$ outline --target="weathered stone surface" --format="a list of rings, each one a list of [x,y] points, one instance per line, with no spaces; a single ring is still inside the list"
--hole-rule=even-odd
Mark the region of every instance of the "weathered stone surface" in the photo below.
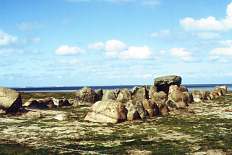
[[[159,92],[155,92],[153,95],[151,100],[157,104],[158,106],[159,107],[166,104],[166,102],[168,98],[167,94],[165,92],[161,91]]]
[[[186,94],[187,97],[188,95],[188,102],[186,102],[190,104],[194,102],[192,93],[190,92],[184,92],[182,93]]]
[[[188,92],[188,91],[187,87],[186,87],[182,85],[180,85],[179,88],[180,91],[183,92]]]
[[[157,92],[157,87],[152,85],[151,87],[150,85],[149,92],[149,99],[152,99],[154,93]]]
[[[225,92],[220,88],[216,88],[211,91],[204,91],[194,90],[192,93],[194,101],[195,102],[202,102],[206,100],[212,100],[218,98],[219,96],[223,96]]]
[[[114,91],[116,90],[103,90],[103,95],[102,99],[103,101],[107,100],[105,101],[110,100],[116,100],[117,98],[117,92]]]
[[[188,95],[185,95],[187,94],[178,90],[177,91],[173,91],[173,92],[169,94],[168,99],[169,99],[168,106],[170,106],[176,108],[186,108],[188,106],[188,102],[189,100]]]
[[[180,76],[173,75],[169,75],[171,76],[164,76],[155,78],[154,82],[154,86],[156,86],[158,91],[165,91],[163,92],[168,93],[169,91],[169,86],[174,85],[178,85],[178,87],[181,83],[182,79]]]
[[[129,100],[126,104],[127,114],[127,120],[132,121],[132,120],[143,119],[147,117],[145,116],[149,116],[148,115],[143,106],[143,102],[139,101],[130,100],[130,102]]]
[[[155,104],[152,100],[148,100],[146,98],[143,102],[143,106],[144,108],[147,112],[149,116],[149,117],[153,117],[154,116],[159,115],[159,109],[157,105],[156,106],[156,102]]]
[[[165,104],[160,106],[159,107],[159,114],[163,116],[164,116],[168,115],[170,110],[169,109],[167,105]]]
[[[127,101],[131,100],[131,92],[127,89],[124,89],[120,90],[117,97],[117,101],[124,103],[129,102]]]
[[[203,91],[196,90],[192,91],[192,93],[194,102],[200,102],[204,101],[205,97],[205,93]]]
[[[210,91],[201,91],[203,98],[203,100],[211,100],[210,95]]]
[[[225,90],[226,94],[228,91],[228,87],[225,85],[221,85],[223,86],[217,86],[217,88],[221,88]]]
[[[148,96],[148,92],[146,87],[144,86],[142,87],[134,87],[132,90],[132,100],[136,101],[140,101],[141,102],[145,99],[146,99],[150,98]]]
[[[127,111],[124,105],[120,102],[113,100],[107,100],[103,101],[99,101],[93,104],[91,108],[91,111],[87,113],[87,114],[84,120],[90,121],[93,122],[112,123],[116,123],[121,122],[126,120]]]
[[[172,85],[171,87],[170,85],[168,99],[167,105],[173,108],[186,108],[190,102],[191,104],[193,100],[192,94],[186,91],[188,90],[184,87],[181,87],[176,85]]]
[[[219,97],[218,92],[216,91],[211,91],[209,95],[211,100],[216,99]]]
[[[95,103],[96,101],[97,95],[94,90],[88,87],[85,87],[76,92],[76,99],[80,102],[85,103],[83,102],[91,103]]]
[[[225,86],[217,86],[217,87],[213,89],[215,90],[212,90],[217,92],[219,96],[222,96],[226,95],[227,91],[227,87]]]
[[[19,111],[22,106],[22,102],[20,94],[14,90],[6,88],[0,88],[0,109],[1,109],[5,111],[7,112],[5,113],[14,113]]]
[[[167,94],[170,94],[175,91],[186,92],[188,92],[188,89],[184,86],[180,85],[182,86],[175,85],[171,85],[169,88],[169,93]]]

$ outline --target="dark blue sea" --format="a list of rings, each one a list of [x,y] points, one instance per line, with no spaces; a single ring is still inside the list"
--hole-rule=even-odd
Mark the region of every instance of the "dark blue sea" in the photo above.
[[[84,86],[65,86],[61,87],[34,87],[16,88],[12,88],[15,89],[16,91],[23,92],[72,92],[80,89]],[[227,85],[230,91],[231,89],[232,91],[232,84],[183,84],[190,90],[210,90],[217,86],[223,85]],[[142,86],[140,85],[122,85],[118,86],[88,86],[94,89],[120,89],[125,88],[130,89],[136,86]]]

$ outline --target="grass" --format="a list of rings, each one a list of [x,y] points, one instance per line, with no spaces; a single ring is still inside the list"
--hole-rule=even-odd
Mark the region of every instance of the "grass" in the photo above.
[[[66,108],[38,111],[43,114],[43,118],[34,119],[26,118],[22,118],[18,116],[1,116],[0,119],[0,154],[55,154],[59,153],[66,154],[128,154],[128,150],[146,150],[158,155],[174,154],[179,155],[197,152],[205,152],[211,149],[220,149],[232,155],[232,112],[226,112],[225,109],[232,109],[232,95],[231,93],[223,97],[221,97],[216,100],[205,103],[197,103],[190,105],[189,109],[193,110],[196,113],[183,113],[162,117],[158,117],[141,121],[127,122],[116,124],[102,124],[87,122],[83,120],[89,109],[87,106],[81,106]],[[35,97],[41,98],[56,95],[52,93],[30,93],[21,95],[26,98]],[[60,122],[53,117],[58,114],[62,114],[66,115],[68,119]],[[70,98],[74,98],[73,94],[65,93],[60,93],[55,96],[60,97],[65,95]]]

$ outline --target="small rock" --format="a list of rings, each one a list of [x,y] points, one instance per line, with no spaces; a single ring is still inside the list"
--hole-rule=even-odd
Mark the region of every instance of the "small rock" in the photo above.
[[[53,117],[53,118],[57,120],[62,121],[67,120],[67,116],[64,114],[58,114]]]

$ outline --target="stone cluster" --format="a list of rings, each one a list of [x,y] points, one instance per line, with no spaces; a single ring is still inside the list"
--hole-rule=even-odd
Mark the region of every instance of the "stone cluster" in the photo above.
[[[157,116],[161,116],[168,115],[170,111],[187,108],[191,103],[196,102],[203,101],[206,99],[214,99],[225,94],[228,91],[226,86],[217,87],[213,90],[211,92],[207,91],[193,91],[193,93],[189,92],[187,88],[181,84],[182,78],[179,76],[172,75],[168,76],[159,77],[154,80],[154,85],[150,86],[151,87],[145,86],[135,87],[131,90],[126,89],[116,90],[104,90],[101,97],[99,97],[95,100],[91,100],[93,104],[91,108],[91,111],[86,114],[85,120],[93,122],[116,123],[126,121],[131,121],[141,119],[151,118]],[[94,98],[96,93],[89,93],[87,98]],[[86,95],[82,95],[84,99]],[[82,92],[81,90],[78,92]],[[79,100],[82,101],[83,99]],[[88,92],[94,92],[93,91]],[[80,96],[77,97],[80,98]]]
[[[187,89],[180,87],[181,81],[181,77],[177,76],[166,76],[164,77],[159,77],[155,79],[153,86],[147,87],[148,86],[135,87],[131,90],[126,89],[116,90],[104,90],[102,96],[102,100],[96,102],[92,107],[90,112],[86,115],[85,120],[96,122],[102,122],[115,123],[124,121],[128,120],[129,121],[148,118],[153,117],[160,115],[167,115],[170,110],[174,108],[184,108],[187,106],[188,102],[192,102],[191,96],[187,91]],[[169,91],[170,86],[172,89],[172,91]]]
[[[228,92],[228,90],[227,86],[218,86],[216,87],[210,91],[205,91],[195,90],[192,92],[193,96],[194,103],[195,102],[204,102],[204,101],[217,99],[218,97],[223,96]]]
[[[126,89],[102,90],[103,89],[95,90],[88,87],[85,87],[75,92],[76,99],[71,101],[65,98],[59,98],[49,97],[40,99],[36,99],[32,98],[23,104],[20,94],[14,90],[6,88],[0,88],[0,110],[3,110],[7,113],[16,113],[24,110],[24,107],[38,109],[46,109],[62,107],[69,106],[82,105],[86,105],[91,106],[91,110],[87,114],[84,119],[87,121],[97,122],[112,123],[116,123],[126,121],[130,121],[142,119],[152,118],[152,117],[168,115],[170,111],[174,111],[180,109],[186,109],[191,103],[195,102],[203,102],[207,100],[212,100],[224,95],[227,93],[228,89],[226,86],[219,86],[211,91],[202,91],[196,90],[189,92],[187,88],[181,84],[182,78],[179,76],[173,75],[155,78],[153,86],[137,86],[130,90]]]

